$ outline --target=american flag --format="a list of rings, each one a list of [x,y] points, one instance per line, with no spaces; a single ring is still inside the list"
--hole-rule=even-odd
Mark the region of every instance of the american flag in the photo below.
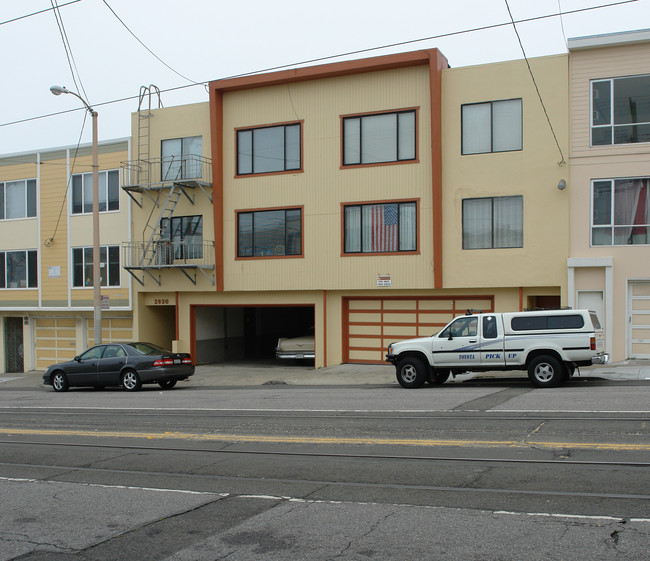
[[[371,251],[376,252],[387,252],[398,251],[398,204],[385,204],[383,205],[374,205],[372,212],[372,224]]]

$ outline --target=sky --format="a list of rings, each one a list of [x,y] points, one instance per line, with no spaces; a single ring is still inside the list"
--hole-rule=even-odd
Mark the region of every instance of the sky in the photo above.
[[[158,86],[164,107],[208,101],[207,81],[291,65],[304,66],[319,58],[324,63],[437,47],[447,58],[452,68],[524,58],[507,9],[515,21],[552,16],[516,24],[527,57],[566,53],[566,38],[650,28],[650,0],[367,0],[329,0],[323,3],[306,0],[241,0],[228,2],[215,0],[0,0],[0,64],[3,86],[0,90],[0,154],[13,154],[51,148],[91,142],[91,125],[81,102],[70,95],[53,96],[49,90],[52,85],[64,86],[80,94],[98,113],[99,142],[130,136],[130,114],[138,108],[138,95],[142,86]],[[67,39],[72,59],[66,53],[63,37]],[[59,27],[53,5],[58,5]],[[619,5],[587,10],[615,3]]]

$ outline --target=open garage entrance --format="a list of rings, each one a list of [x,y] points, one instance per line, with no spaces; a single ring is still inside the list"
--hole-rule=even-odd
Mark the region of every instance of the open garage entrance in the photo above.
[[[246,360],[270,361],[275,359],[275,348],[279,337],[300,337],[314,327],[314,306],[306,306],[194,306],[195,359],[197,364],[217,363]]]

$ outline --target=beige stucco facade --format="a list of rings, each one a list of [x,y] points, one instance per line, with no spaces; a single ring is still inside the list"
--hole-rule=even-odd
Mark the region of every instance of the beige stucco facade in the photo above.
[[[557,189],[558,182],[568,176],[525,64],[521,61],[450,70],[438,51],[417,52],[211,83],[211,103],[150,111],[150,158],[159,158],[161,142],[173,138],[201,136],[203,156],[212,156],[211,187],[203,192],[194,189],[194,204],[181,197],[173,216],[201,215],[204,240],[214,241],[214,267],[205,274],[166,267],[134,272],[135,328],[138,337],[193,353],[198,362],[271,357],[276,340],[298,324],[315,326],[316,367],[348,362],[381,362],[388,342],[401,338],[432,333],[456,314],[472,309],[515,310],[529,306],[566,303],[566,262],[568,255],[568,194]],[[343,166],[342,124],[344,117],[415,111],[416,155],[412,160],[371,165]],[[417,208],[416,251],[350,254],[344,251],[344,206],[415,200]],[[466,156],[460,154],[462,104],[521,98],[524,107],[522,150]],[[508,195],[523,196],[523,247],[485,250],[462,250],[462,199]],[[237,168],[237,130],[299,123],[301,128],[300,169],[283,173],[239,174]],[[238,257],[238,213],[288,208],[301,210],[301,248],[299,255]],[[567,56],[531,60],[562,151],[568,146]],[[144,239],[156,221],[153,198],[142,192],[133,208],[133,240]],[[143,117],[133,115],[133,145]],[[148,194],[165,199],[170,190],[162,188]]]
[[[443,226],[444,283],[447,288],[487,287],[494,288],[521,289],[524,307],[536,307],[536,296],[556,295],[562,299],[557,304],[566,305],[566,276],[565,257],[568,253],[568,192],[558,189],[559,180],[568,180],[568,110],[567,106],[568,56],[561,55],[532,59],[530,63],[544,103],[543,108],[524,60],[445,70],[443,76]],[[523,109],[523,149],[516,151],[461,155],[461,105],[486,101],[507,100],[521,97]],[[465,250],[462,243],[462,201],[470,197],[523,196],[523,246],[517,248]],[[514,301],[507,310],[518,310],[519,303]],[[547,112],[553,128],[548,125]]]
[[[36,273],[32,269],[34,262],[28,267],[35,276],[29,286],[19,286],[23,281],[13,281],[7,276],[0,291],[0,371],[19,371],[45,368],[55,362],[69,359],[91,344],[94,338],[92,287],[73,287],[72,248],[92,247],[92,219],[90,214],[73,214],[70,176],[91,172],[91,146],[83,145],[0,157],[0,183],[27,180],[36,182],[36,215],[0,220],[0,251],[6,253],[35,252]],[[131,281],[129,275],[120,268],[118,285],[102,288],[102,295],[108,298],[110,308],[103,312],[102,334],[105,341],[132,337],[132,314]],[[120,248],[124,235],[129,236],[130,214],[128,196],[119,190],[119,210],[100,213],[100,244]],[[128,159],[129,140],[99,143],[99,172],[113,170],[118,174],[122,162]]]
[[[646,142],[593,146],[590,139],[591,84],[595,80],[650,75],[650,34],[641,32],[632,32],[570,41],[570,164],[571,172],[568,190],[570,197],[570,256],[568,263],[569,304],[575,306],[591,305],[600,307],[599,312],[606,331],[607,349],[615,361],[631,358],[650,358],[650,314],[643,312],[650,308],[650,247],[646,245],[593,245],[591,236],[593,211],[592,186],[594,181],[650,177],[650,143]],[[639,98],[641,103],[648,104],[648,90]]]

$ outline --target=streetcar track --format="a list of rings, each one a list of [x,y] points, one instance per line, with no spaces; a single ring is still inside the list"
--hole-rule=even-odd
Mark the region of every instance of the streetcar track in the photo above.
[[[640,494],[610,493],[603,493],[579,491],[542,490],[495,488],[438,486],[434,485],[387,483],[376,483],[349,481],[343,482],[339,481],[262,477],[186,473],[180,472],[165,472],[126,470],[58,465],[54,466],[35,464],[10,464],[0,463],[0,466],[23,467],[57,470],[71,470],[64,473],[60,473],[50,477],[44,477],[41,481],[64,482],[60,479],[54,479],[74,472],[86,472],[96,474],[102,473],[116,475],[152,476],[168,478],[182,478],[183,480],[222,481],[226,480],[234,481],[292,484],[300,484],[321,485],[320,492],[326,487],[369,488],[414,491],[506,494],[515,495],[562,497],[601,499],[638,500],[650,500],[650,495]],[[310,495],[320,490],[310,491]]]
[[[394,415],[401,420],[437,420],[441,419],[456,420],[473,420],[482,419],[512,421],[592,421],[649,422],[649,416],[627,417],[620,414],[638,414],[644,412],[615,412],[605,415],[606,412],[600,412],[601,416],[581,416],[590,412],[572,412],[572,415],[558,416],[550,412],[536,412],[531,415],[512,415],[502,412],[478,411],[472,412],[455,410],[428,412],[422,411],[415,415],[413,411],[391,410],[384,411],[334,410],[321,411],[313,410],[245,410],[241,409],[232,410],[222,409],[157,409],[83,408],[57,409],[22,407],[0,407],[0,416],[4,415],[13,418],[18,414],[24,416],[35,413],[43,413],[49,416],[64,416],[68,418],[74,416],[95,417],[121,415],[128,413],[140,418],[148,417],[157,418],[182,417],[191,415],[193,419],[200,418],[218,419],[223,418],[247,418],[332,419],[352,419],[385,420],[388,415]]]
[[[650,462],[589,460],[551,459],[496,458],[480,457],[440,456],[391,455],[387,454],[354,454],[348,453],[283,451],[218,449],[208,448],[187,448],[152,446],[137,445],[55,442],[29,441],[6,441],[0,440],[0,444],[34,446],[46,446],[80,448],[90,448],[120,450],[134,450],[158,452],[176,452],[222,454],[230,454],[291,457],[311,457],[349,459],[394,460],[446,462],[487,463],[520,464],[545,464],[569,466],[576,465],[583,465],[609,467],[617,466],[624,467],[645,468],[650,467]],[[0,462],[0,465],[14,465],[6,462]]]

